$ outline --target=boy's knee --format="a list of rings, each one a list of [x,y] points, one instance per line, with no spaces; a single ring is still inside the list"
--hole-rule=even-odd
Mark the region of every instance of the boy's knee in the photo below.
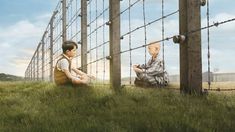
[[[136,78],[135,79],[134,83],[136,86],[145,87],[149,84],[147,82],[142,79]]]

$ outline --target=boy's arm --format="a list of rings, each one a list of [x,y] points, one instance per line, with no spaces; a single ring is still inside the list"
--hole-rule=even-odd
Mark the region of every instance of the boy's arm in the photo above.
[[[87,74],[75,68],[72,68],[73,71],[79,75],[82,76],[86,75]]]
[[[74,79],[73,78],[72,74],[67,70],[63,70],[63,71],[70,80]]]
[[[76,73],[81,76],[86,76],[92,79],[96,79],[95,78],[94,76],[90,76],[83,72],[75,68],[72,68],[72,70]]]
[[[83,80],[77,79],[73,76],[72,75],[68,70],[64,70],[64,72],[68,78],[73,82],[71,83],[80,84],[86,84],[87,82],[87,80]]]
[[[133,65],[133,70],[137,73],[142,73],[143,72],[142,68],[139,67],[139,65]]]

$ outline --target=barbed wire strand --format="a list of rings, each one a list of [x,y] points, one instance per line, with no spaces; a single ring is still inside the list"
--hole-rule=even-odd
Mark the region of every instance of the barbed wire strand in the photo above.
[[[106,62],[104,61],[106,61],[104,58],[103,63],[103,85],[105,80],[105,76],[106,70],[105,72],[106,66]],[[103,26],[103,44],[105,41],[105,26]],[[105,45],[103,45],[103,57],[105,57]],[[103,13],[103,24],[105,21],[105,13]],[[105,1],[103,0],[103,11],[105,7]]]
[[[143,0],[143,12],[144,26],[144,41],[145,45],[147,44],[147,34],[146,21],[146,17],[145,4],[145,0]],[[145,69],[147,65],[146,54],[147,51],[146,46],[144,48],[146,49],[144,49],[145,51],[144,57],[145,63]]]
[[[184,35],[187,37],[189,37],[189,35],[190,35],[199,31],[200,31],[210,28],[215,27],[219,27],[221,25],[231,22],[235,21],[235,18],[231,18],[223,21],[217,22],[213,22],[215,23],[208,25],[210,26],[205,26],[198,29],[193,30],[187,33],[183,34]]]
[[[208,48],[207,46],[208,52],[207,56],[208,62],[208,86],[210,90],[211,86],[211,79],[210,64],[210,30],[208,27],[207,32],[207,42]],[[207,0],[207,14],[206,12],[207,16],[207,26],[209,26],[210,20],[210,15],[209,4],[209,0]]]
[[[93,1],[90,0],[89,3],[89,8],[90,6],[89,10],[89,14],[90,20],[89,18],[90,22],[92,17],[91,14],[92,6],[91,2]],[[89,46],[90,50],[92,46],[91,44],[92,40],[91,41],[91,36],[87,36],[90,38],[90,48]],[[90,65],[90,76],[92,73],[92,65]],[[92,53],[90,53],[90,61],[92,61]],[[91,25],[89,25],[89,29],[91,33]]]
[[[95,14],[96,18],[97,18],[98,13],[97,7],[98,5],[97,4],[97,0],[95,0],[95,5],[96,3],[95,8]],[[96,40],[96,47],[98,44],[98,30],[96,30],[95,34]],[[96,62],[96,81],[97,83],[98,73],[98,62]],[[96,59],[98,59],[98,48],[96,48]],[[98,19],[96,19],[95,26],[96,26],[97,29],[98,24]]]
[[[75,29],[76,33],[74,34],[77,34],[78,31],[78,25],[77,20],[76,18],[75,27],[76,25]],[[78,0],[76,0],[76,4],[75,9],[77,13],[78,7]],[[76,66],[78,66],[78,57],[76,57]],[[78,38],[76,36],[76,43],[77,41],[78,43]],[[80,54],[81,52],[81,47],[80,49]],[[75,35],[77,36],[79,35],[77,35]],[[72,37],[72,39],[73,39],[73,38]]]
[[[205,91],[211,91],[222,92],[231,91],[235,91],[235,89],[234,89],[230,88],[232,89],[224,88],[215,88],[217,89],[213,88],[208,89],[210,88],[206,89],[203,90]]]
[[[131,78],[132,74],[132,53],[130,50],[129,54],[130,64],[129,63],[130,69],[129,67],[130,73],[129,84],[132,84],[132,78],[131,80],[132,76]],[[129,33],[131,31],[131,8],[129,8],[128,18],[129,20],[128,25],[129,23]],[[133,35],[129,34],[129,49],[131,49],[132,37],[132,36]],[[131,0],[129,0],[129,7],[131,4]]]
[[[138,0],[136,1],[128,7],[122,11],[112,18],[110,18],[110,21],[113,21],[124,13],[129,10],[129,8],[133,7],[135,5],[142,0]]]
[[[104,8],[103,10],[100,14],[96,16],[94,20],[93,20],[89,23],[87,24],[89,25],[93,24],[98,18],[102,17],[103,13],[104,15],[106,11],[107,12],[109,8],[108,6],[105,10]]]
[[[165,41],[163,41],[162,44],[162,51],[163,65],[163,81],[165,85]],[[162,39],[164,39],[165,35],[164,37],[165,33],[165,28],[164,23],[164,19],[162,19]],[[162,17],[164,17],[164,0],[162,0]]]
[[[156,19],[150,22],[145,25],[144,25],[137,27],[131,31],[126,33],[121,36],[121,38],[123,38],[131,33],[135,32],[136,31],[145,27],[145,26],[148,27],[149,25],[153,25],[152,24],[157,22],[161,20],[171,16],[174,15],[180,11],[178,10],[175,11],[164,16]]]

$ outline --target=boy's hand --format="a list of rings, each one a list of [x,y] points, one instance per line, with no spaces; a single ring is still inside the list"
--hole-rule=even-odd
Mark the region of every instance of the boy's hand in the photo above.
[[[134,63],[133,68],[139,68],[141,66],[139,64],[135,64]]]
[[[137,73],[142,73],[144,71],[142,69],[138,68],[134,68],[134,71]]]
[[[81,75],[91,79],[96,79],[94,76],[86,74]]]
[[[87,76],[91,79],[96,79],[94,76],[90,75]]]
[[[142,73],[143,71],[139,64],[135,64],[134,66],[133,64],[133,70],[137,73]]]
[[[83,75],[82,77],[81,75],[81,79],[85,81],[86,83],[90,80],[89,79],[87,75]]]

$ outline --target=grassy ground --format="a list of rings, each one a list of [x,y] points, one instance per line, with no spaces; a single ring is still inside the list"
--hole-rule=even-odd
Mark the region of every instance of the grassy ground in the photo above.
[[[210,88],[215,90],[218,89],[222,89],[220,90],[227,89],[234,89],[235,91],[235,82],[211,82],[211,84]],[[175,82],[172,83],[171,81],[170,86],[172,88],[176,88],[177,90],[180,86],[180,84]],[[204,90],[205,89],[209,89],[209,86],[207,82],[203,82],[202,86]]]
[[[178,132],[187,131],[193,132],[196,131],[235,131],[235,94],[215,93],[211,93],[207,96],[200,97],[196,96],[181,95],[178,91],[174,90],[160,89],[145,89],[129,87],[123,88],[119,94],[117,94],[107,87],[99,86],[88,88],[57,87],[53,84],[49,83],[1,82],[0,82],[0,131],[3,132],[28,132],[49,132],[56,131],[60,132],[81,131],[119,132],[134,131],[140,132],[151,131],[180,131]]]

